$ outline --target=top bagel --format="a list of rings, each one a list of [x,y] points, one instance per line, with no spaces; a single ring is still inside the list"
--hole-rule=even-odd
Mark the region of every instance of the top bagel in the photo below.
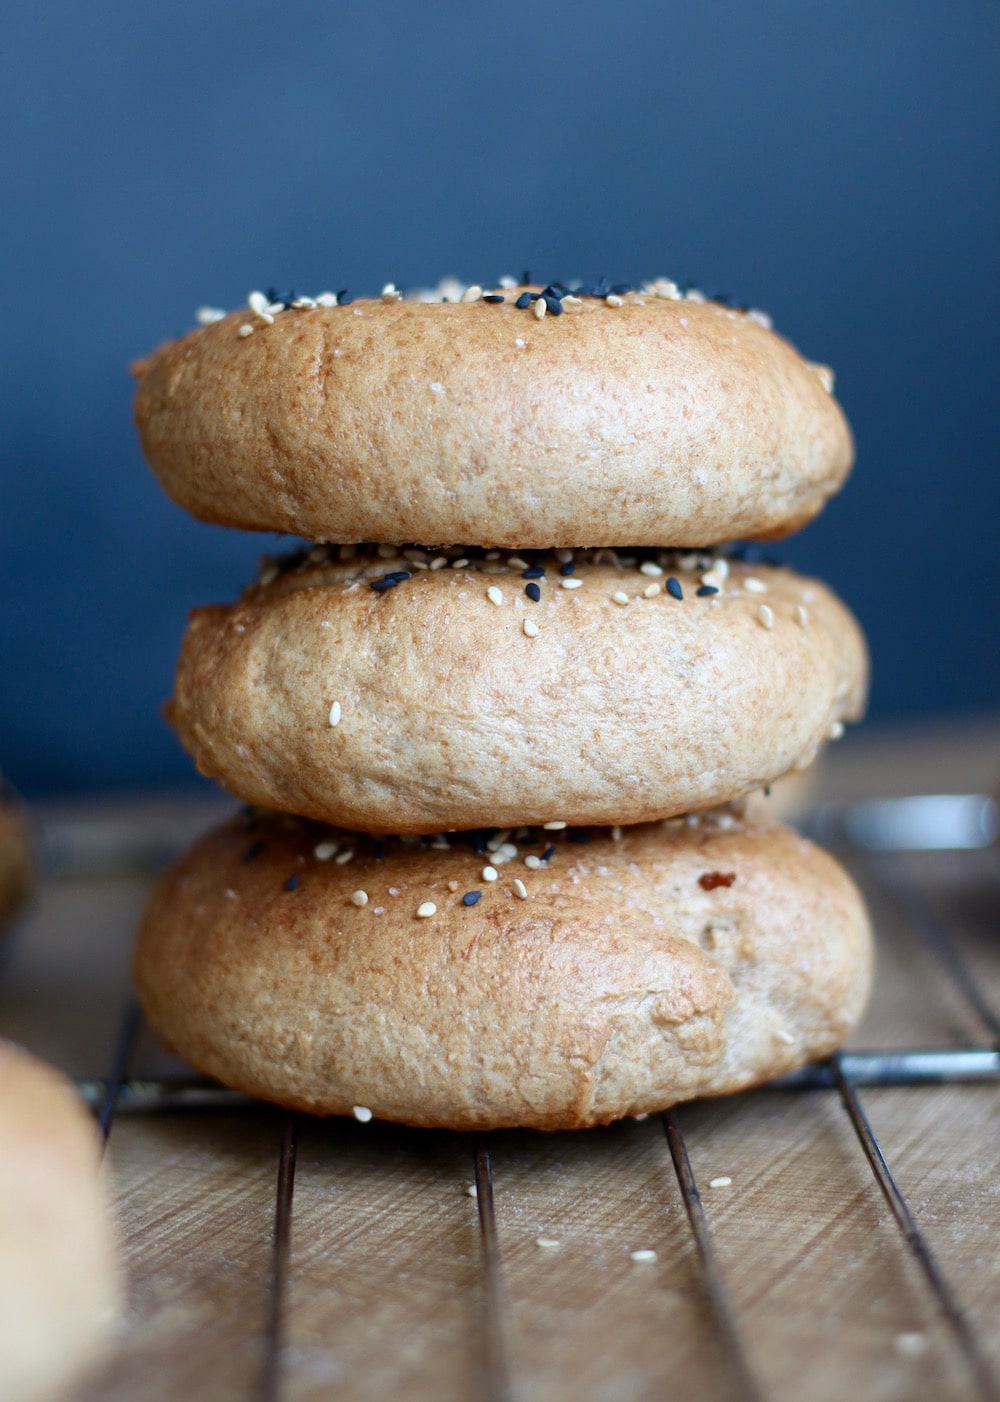
[[[612,296],[575,296],[549,291],[539,318],[523,286],[485,295],[471,287],[457,303],[397,300],[398,294],[340,305],[270,303],[254,293],[251,308],[224,316],[139,362],[136,416],[144,451],[170,497],[201,519],[242,528],[289,532],[315,541],[450,544],[458,542],[515,548],[617,545],[702,546],[740,538],[783,536],[808,522],[842,483],[853,462],[851,430],[831,393],[832,373],[805,360],[757,314],[740,312],[662,283]]]

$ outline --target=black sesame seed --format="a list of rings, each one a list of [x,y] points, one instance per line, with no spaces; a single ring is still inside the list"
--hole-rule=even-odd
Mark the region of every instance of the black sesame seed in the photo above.
[[[561,576],[572,576],[575,572],[575,564],[572,560],[564,562],[560,565],[559,572]]]
[[[545,569],[538,566],[534,566],[522,572],[522,577],[531,580],[544,579],[545,575]]]
[[[397,584],[412,577],[411,572],[403,570],[401,571],[393,571],[382,577],[393,584]]]
[[[477,890],[467,892],[462,898],[463,905],[469,907],[474,906],[481,898],[482,892]]]
[[[377,592],[384,592],[395,587],[398,581],[387,577],[384,577],[370,582],[370,588]]]
[[[683,589],[678,579],[671,575],[666,582],[666,590],[672,597],[678,600],[683,600]]]
[[[562,314],[563,308],[560,299],[553,295],[545,295],[544,299],[547,310],[550,314],[557,316]]]
[[[532,303],[542,299],[544,294],[537,292],[532,292],[528,294],[529,300]]]
[[[523,293],[516,299],[515,306],[520,309],[528,308],[532,300],[531,294],[527,293]]]
[[[504,302],[505,299],[503,295],[497,294],[484,294],[482,300],[487,303],[494,304],[498,304]]]
[[[299,883],[299,879],[298,875],[294,874],[288,878],[284,884],[284,889],[290,892],[295,891],[298,887]]]
[[[703,585],[698,588],[697,593],[698,597],[706,597],[714,595],[719,592],[718,588],[713,586]]]
[[[521,284],[524,285],[529,285],[532,281],[530,273],[527,269],[522,273]]]
[[[534,582],[529,582],[525,587],[525,593],[532,601],[536,602],[540,601],[541,593],[539,585]]]
[[[544,863],[549,862],[555,853],[556,849],[554,844],[550,844],[545,850],[542,855],[541,860]]]
[[[257,841],[247,848],[242,857],[243,863],[247,864],[253,861],[261,852],[264,848],[265,844],[261,841]]]
[[[342,289],[336,293],[338,305],[343,306],[349,305],[355,300],[352,294],[349,293],[347,289]]]

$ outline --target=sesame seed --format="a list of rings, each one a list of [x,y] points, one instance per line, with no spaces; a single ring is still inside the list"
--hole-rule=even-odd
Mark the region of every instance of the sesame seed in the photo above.
[[[543,823],[543,830],[549,830],[556,831],[565,829],[567,826],[567,821],[555,820]]]
[[[496,586],[490,586],[485,593],[490,602],[497,606],[503,605],[503,595],[501,590]]]
[[[254,327],[248,323],[244,323],[239,328],[238,333],[241,338],[245,338],[254,333]]]
[[[533,620],[526,618],[523,622],[522,627],[523,633],[529,638],[534,638],[538,636],[539,630],[538,626]]]
[[[463,905],[467,907],[471,907],[477,904],[481,898],[482,892],[475,890],[467,892],[463,895],[462,900]]]
[[[430,561],[430,565],[429,567],[431,571],[437,571],[447,566],[449,562],[446,556],[437,556]]]
[[[506,300],[502,294],[484,294],[482,299],[485,303],[492,304],[498,304],[502,303]]]
[[[477,301],[483,296],[483,288],[479,285],[473,284],[466,288],[461,297],[462,303],[469,303]]]
[[[524,858],[524,865],[531,870],[537,870],[543,867],[542,859],[538,856],[534,854],[530,854]]]
[[[619,590],[614,592],[611,599],[617,604],[621,606],[627,606],[629,603],[629,599],[628,594],[624,591]]]
[[[662,576],[664,572],[661,566],[651,561],[644,561],[639,567],[640,573],[652,577],[658,577]]]
[[[757,609],[757,619],[764,628],[769,630],[773,628],[774,622],[774,617],[772,609],[768,606],[763,604]]]
[[[808,613],[806,608],[801,605],[797,605],[795,611],[795,618],[800,627],[805,628],[808,622]]]
[[[524,592],[533,602],[539,602],[541,597],[541,592],[539,584],[531,580],[525,587]]]
[[[767,584],[763,581],[756,577],[750,576],[746,576],[743,582],[743,586],[748,592],[755,593],[763,593],[767,592]]]
[[[565,547],[555,549],[554,553],[557,560],[564,564],[573,561],[573,550]]]
[[[675,600],[683,601],[683,590],[679,580],[672,576],[667,579],[666,586],[667,591]]]
[[[731,1186],[733,1179],[729,1176],[720,1176],[710,1180],[709,1185],[712,1188],[719,1188]]]
[[[821,364],[813,364],[812,367],[824,389],[832,395],[835,385],[835,378],[833,370],[828,366]]]
[[[390,282],[383,287],[381,294],[381,300],[385,302],[392,302],[400,300],[402,295],[400,291]]]
[[[575,572],[575,563],[571,556],[569,559],[563,560],[560,566],[559,572],[561,576],[572,576]]]
[[[478,1192],[475,1182],[467,1186],[465,1190],[466,1195],[474,1199],[478,1198]]]
[[[515,307],[519,309],[526,309],[531,303],[531,295],[525,291],[515,300]]]
[[[354,849],[347,849],[340,852],[335,858],[335,864],[340,865],[346,865],[354,858]]]
[[[542,863],[544,864],[548,863],[555,854],[556,850],[555,845],[549,844],[544,851],[541,858]]]
[[[336,293],[328,291],[319,293],[315,300],[318,306],[326,308],[338,305],[338,298]]]
[[[544,318],[548,310],[546,302],[542,297],[534,302],[533,312],[536,318],[540,319]]]
[[[580,578],[565,577],[560,580],[560,586],[564,589],[572,590],[582,587],[583,582]]]
[[[533,566],[524,570],[522,577],[528,580],[537,580],[544,579],[545,575],[545,569],[539,566]]]
[[[654,1262],[658,1259],[657,1252],[651,1249],[642,1249],[630,1252],[630,1257],[633,1262],[642,1263],[649,1263]]]
[[[561,1246],[559,1240],[547,1237],[541,1236],[537,1238],[535,1243],[537,1247],[546,1250],[558,1249]]]
[[[367,1123],[371,1121],[373,1117],[373,1112],[368,1107],[357,1105],[352,1108],[352,1112],[355,1119],[362,1123]]]
[[[418,918],[429,918],[437,913],[437,908],[435,903],[428,901],[420,904],[415,913]]]
[[[507,564],[509,568],[515,569],[523,571],[530,568],[529,562],[516,555],[510,555],[507,560]]]
[[[369,899],[367,894],[364,890],[360,889],[353,892],[350,897],[351,903],[358,907],[363,907],[367,905]]]
[[[481,872],[482,879],[487,882],[495,882],[498,878],[498,873],[494,866],[490,865],[485,865]]]
[[[259,315],[268,314],[269,300],[261,291],[251,291],[248,296],[247,303],[250,309]]]
[[[331,704],[328,718],[330,727],[335,727],[340,723],[342,712],[341,703],[336,701]]]
[[[658,583],[651,583],[644,588],[642,592],[644,598],[651,598],[657,596],[662,590],[662,586]]]
[[[338,849],[338,843],[334,841],[323,841],[316,845],[314,849],[314,855],[316,859],[322,862],[326,862],[335,855]]]
[[[773,324],[772,319],[769,314],[758,309],[750,309],[747,313],[747,320],[755,323],[768,330],[773,329]]]
[[[721,589],[725,581],[725,577],[714,570],[705,573],[702,577],[702,586],[710,588],[717,592]]]
[[[284,888],[286,891],[293,892],[298,888],[299,883],[299,879],[297,875],[293,874],[288,878],[284,884]]]
[[[468,557],[460,557],[451,562],[451,569],[459,569],[467,567],[470,563]]]
[[[778,1040],[787,1045],[794,1045],[795,1039],[787,1030],[781,1029],[777,1029],[774,1034]]]
[[[828,734],[829,740],[838,740],[843,737],[845,730],[843,723],[839,721],[836,721],[831,724]]]
[[[718,594],[719,590],[716,586],[702,584],[696,591],[699,597],[708,597]]]
[[[201,306],[196,311],[196,320],[200,326],[210,325],[224,318],[226,314],[224,310],[206,306]]]
[[[257,841],[247,848],[242,855],[242,863],[248,864],[256,859],[256,858],[264,848],[265,844],[261,841]]]
[[[620,825],[614,825],[611,830],[611,835],[614,842],[620,841],[622,836],[622,829]]]
[[[527,889],[520,878],[515,878],[513,882],[513,886],[516,893],[521,899],[528,899],[528,894]]]
[[[605,299],[607,305],[615,308],[622,307],[624,304],[623,298],[615,294],[609,294]]]

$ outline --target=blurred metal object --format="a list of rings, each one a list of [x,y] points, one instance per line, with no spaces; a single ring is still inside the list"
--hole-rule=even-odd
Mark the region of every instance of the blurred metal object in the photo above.
[[[817,804],[796,825],[804,834],[822,844],[871,851],[975,850],[988,847],[997,840],[1000,821],[997,802],[989,796],[980,794],[935,794],[840,803],[834,801]]]

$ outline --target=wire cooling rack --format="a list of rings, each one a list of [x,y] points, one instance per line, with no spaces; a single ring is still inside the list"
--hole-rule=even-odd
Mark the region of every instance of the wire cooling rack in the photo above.
[[[834,1091],[871,1173],[870,1192],[881,1194],[952,1349],[961,1378],[955,1395],[1000,1401],[1000,1386],[989,1356],[994,1341],[975,1328],[954,1281],[941,1266],[915,1211],[907,1200],[866,1113],[863,1093],[870,1088],[1000,1084],[1000,1016],[967,960],[947,914],[884,849],[933,846],[982,847],[992,839],[996,813],[981,798],[970,828],[968,801],[958,831],[952,819],[944,819],[936,839],[930,812],[915,830],[912,803],[907,816],[897,801],[900,832],[884,828],[851,833],[846,819],[858,819],[859,806],[813,815],[826,841],[850,846],[849,863],[865,889],[893,910],[909,936],[929,954],[983,1034],[976,1043],[938,1047],[843,1052],[775,1082],[773,1090],[797,1096]],[[475,1283],[477,1323],[467,1339],[473,1363],[466,1395],[484,1402],[512,1402],[544,1394],[524,1390],[517,1371],[503,1237],[496,1204],[509,1189],[495,1171],[495,1135],[463,1136],[476,1203],[479,1244]],[[762,1402],[772,1396],[753,1363],[740,1310],[734,1307],[684,1133],[685,1106],[659,1116],[689,1228],[704,1318],[709,1320],[718,1396]],[[295,1219],[297,1158],[305,1122],[298,1115],[283,1115],[276,1165],[268,1274],[261,1316],[246,1326],[260,1348],[245,1402],[278,1402],[287,1395],[323,1396],[296,1386],[296,1358],[285,1337],[289,1294],[295,1282],[290,1246]],[[107,1140],[118,1118],[212,1111],[241,1107],[254,1114],[251,1101],[196,1076],[129,1077],[141,1028],[139,1011],[130,1002],[118,1030],[112,1063],[103,1078],[79,1082]],[[584,1378],[573,1392],[584,1402],[592,1395]],[[628,1396],[659,1396],[668,1394],[634,1389]],[[1000,965],[1000,933],[992,955]],[[797,1395],[810,1398],[807,1382]],[[887,1395],[873,1385],[870,1396]]]

